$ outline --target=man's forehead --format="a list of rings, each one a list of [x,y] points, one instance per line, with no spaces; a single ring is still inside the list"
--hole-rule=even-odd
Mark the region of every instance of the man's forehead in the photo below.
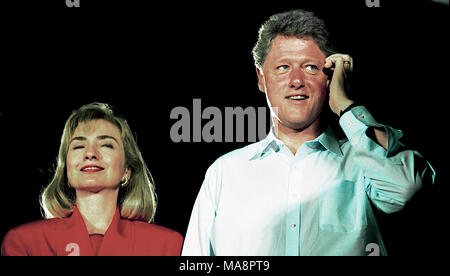
[[[273,41],[268,56],[272,55],[277,58],[286,55],[303,55],[311,57],[315,57],[319,59],[324,59],[326,56],[322,52],[316,42],[311,38],[301,38],[294,36],[277,36]]]

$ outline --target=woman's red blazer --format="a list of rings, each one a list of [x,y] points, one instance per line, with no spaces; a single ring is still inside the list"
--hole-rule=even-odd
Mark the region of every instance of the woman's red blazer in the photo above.
[[[117,208],[113,219],[98,248],[93,244],[89,235],[83,219],[77,207],[75,205],[72,215],[67,218],[57,218],[37,221],[19,226],[9,231],[2,242],[1,255],[5,256],[12,255],[55,255],[62,256],[75,255],[83,256],[104,255],[113,255],[130,256],[134,255],[145,256],[159,256],[180,255],[183,241],[182,237],[179,233],[164,227],[140,221],[134,221],[121,218],[119,208]]]

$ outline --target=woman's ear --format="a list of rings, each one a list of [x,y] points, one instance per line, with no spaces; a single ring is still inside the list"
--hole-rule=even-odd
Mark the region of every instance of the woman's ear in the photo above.
[[[119,185],[120,185],[119,188],[125,188],[129,183],[129,182],[131,175],[131,170],[128,168],[127,167],[121,179],[121,181]]]
[[[131,178],[131,170],[130,168],[126,168],[126,169],[122,178],[122,179],[126,177],[129,179]]]

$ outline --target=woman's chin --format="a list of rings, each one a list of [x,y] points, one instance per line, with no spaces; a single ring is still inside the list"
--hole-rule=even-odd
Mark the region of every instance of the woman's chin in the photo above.
[[[82,191],[90,193],[98,193],[105,190],[117,190],[119,187],[119,185],[106,185],[101,183],[93,182],[87,182],[89,183],[84,183],[77,186],[78,187],[73,187],[75,188],[77,192],[82,192]]]

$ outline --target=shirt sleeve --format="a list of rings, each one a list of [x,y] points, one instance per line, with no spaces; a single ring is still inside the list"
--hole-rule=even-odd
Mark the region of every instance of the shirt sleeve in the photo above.
[[[217,206],[220,190],[220,181],[218,160],[207,170],[207,171],[204,181],[194,204],[183,247],[182,256],[211,256],[215,255],[214,250],[213,232],[216,215]]]
[[[419,190],[426,181],[434,184],[435,172],[432,167],[424,158],[421,154],[416,151],[407,149],[399,140],[403,135],[401,131],[377,122],[364,106],[358,106],[342,115],[339,122],[352,147],[353,155],[352,162],[361,169],[363,170],[365,189],[368,196],[372,201],[376,207],[386,213],[392,213],[401,210],[409,199]],[[367,136],[367,130],[371,127],[383,128],[386,133],[388,138],[387,150]]]

